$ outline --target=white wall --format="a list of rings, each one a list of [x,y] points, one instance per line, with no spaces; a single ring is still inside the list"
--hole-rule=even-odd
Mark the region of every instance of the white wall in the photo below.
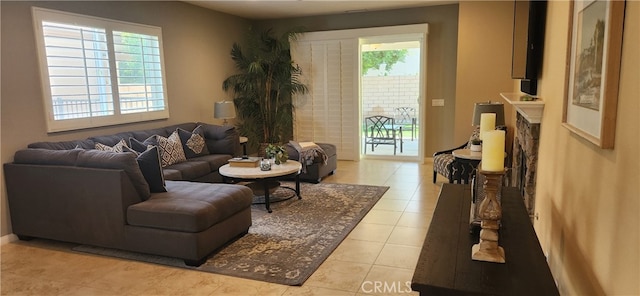
[[[546,254],[553,274],[563,295],[640,295],[640,160],[638,149],[640,142],[640,87],[640,1],[626,1],[626,5],[619,88],[614,150],[601,149],[562,126],[562,118],[566,87],[565,81],[569,27],[570,3],[565,1],[549,1],[546,29],[543,69],[539,86],[539,95],[545,103],[541,128],[536,193],[536,210],[540,218],[533,224]]]

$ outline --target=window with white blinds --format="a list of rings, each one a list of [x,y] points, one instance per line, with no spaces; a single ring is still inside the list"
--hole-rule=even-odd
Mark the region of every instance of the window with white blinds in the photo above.
[[[169,114],[167,103],[162,52],[161,28],[122,22],[37,8],[33,8],[33,12],[38,48],[47,121],[49,132],[69,130],[139,121],[167,118]]]

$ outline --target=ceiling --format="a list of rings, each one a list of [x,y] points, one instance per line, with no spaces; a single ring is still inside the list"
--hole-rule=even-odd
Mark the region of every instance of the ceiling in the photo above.
[[[320,15],[352,13],[407,8],[457,3],[459,1],[435,0],[422,0],[406,1],[402,0],[372,1],[362,1],[310,0],[294,0],[282,1],[260,0],[237,0],[233,1],[228,0],[224,1],[184,1],[192,4],[225,13],[238,16],[249,19],[258,20],[286,18],[300,17]]]

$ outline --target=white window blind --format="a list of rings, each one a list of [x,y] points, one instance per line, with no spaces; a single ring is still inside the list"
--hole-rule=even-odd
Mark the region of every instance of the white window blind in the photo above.
[[[130,113],[163,110],[165,106],[164,103],[164,97],[160,54],[159,41],[157,36],[115,31],[113,32],[115,56],[118,76],[118,86],[120,97],[120,109],[122,113]]]
[[[356,40],[342,40],[301,41],[294,45],[292,53],[294,60],[302,67],[304,83],[309,87],[309,94],[296,97],[295,103],[294,138],[300,141],[310,141],[331,143],[336,145],[338,158],[345,160],[357,160],[359,150],[357,144],[358,115],[357,104],[358,100],[357,89],[357,49]]]
[[[114,115],[112,91],[111,93],[108,54],[105,29],[85,27],[49,22],[42,22],[47,61],[54,120],[58,120],[110,115]]]
[[[160,28],[42,9],[34,7],[33,11],[47,118],[48,131],[52,132],[164,118],[169,117],[164,79],[161,32]]]

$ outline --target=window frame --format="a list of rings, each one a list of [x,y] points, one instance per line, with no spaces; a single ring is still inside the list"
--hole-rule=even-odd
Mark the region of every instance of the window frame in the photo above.
[[[158,27],[84,15],[36,7],[32,7],[32,11],[35,33],[44,106],[47,126],[47,132],[57,132],[91,128],[169,118],[169,107],[163,46],[162,29]],[[54,119],[54,108],[43,28],[43,22],[51,22],[104,29],[106,33],[106,39],[108,52],[111,94],[113,102],[114,115],[110,115],[68,119]],[[115,56],[113,31],[117,31],[154,36],[158,38],[163,100],[165,109],[156,111],[148,111],[123,114],[120,109],[120,99],[117,63]]]

